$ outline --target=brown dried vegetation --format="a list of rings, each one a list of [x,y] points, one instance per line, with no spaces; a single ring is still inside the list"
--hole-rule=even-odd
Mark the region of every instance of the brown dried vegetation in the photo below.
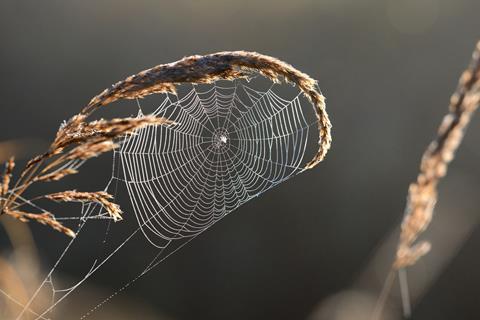
[[[24,222],[32,220],[49,226],[73,238],[74,232],[58,222],[50,212],[32,213],[21,211],[22,207],[30,204],[29,200],[23,198],[23,194],[32,184],[60,180],[67,176],[78,173],[76,168],[67,167],[71,161],[84,161],[110,151],[119,146],[114,142],[121,137],[143,127],[161,125],[170,126],[176,124],[162,117],[148,116],[137,118],[126,118],[107,120],[87,121],[88,117],[97,110],[117,100],[141,98],[156,93],[175,93],[177,85],[183,83],[210,83],[220,79],[230,80],[238,78],[247,78],[254,73],[259,73],[275,82],[285,81],[296,84],[313,105],[317,116],[319,135],[319,146],[316,154],[305,168],[312,168],[323,160],[331,144],[330,123],[325,107],[325,99],[318,89],[316,81],[288,64],[275,58],[252,52],[235,51],[231,52],[223,52],[202,56],[191,56],[170,64],[163,64],[140,72],[121,81],[94,97],[82,111],[71,118],[61,126],[48,150],[30,160],[20,174],[13,187],[10,182],[15,162],[10,158],[3,174],[0,195],[0,215],[7,215]],[[103,191],[94,192],[63,191],[53,194],[36,196],[34,200],[43,198],[55,201],[70,202],[86,202],[100,204],[115,221],[121,220],[121,208],[111,201],[113,196]]]
[[[419,258],[429,251],[427,243],[414,245],[415,240],[428,226],[432,218],[433,210],[437,200],[437,186],[441,179],[446,175],[449,163],[453,160],[455,153],[463,138],[464,133],[474,112],[480,104],[480,42],[478,42],[472,56],[472,60],[468,69],[464,71],[459,81],[457,89],[450,99],[449,113],[444,118],[438,130],[436,139],[429,145],[422,158],[420,166],[420,172],[416,181],[410,185],[404,219],[402,223],[397,255],[394,265],[395,269],[407,267],[414,263]]]
[[[376,308],[373,318],[379,319],[394,278],[395,271],[414,265],[419,259],[430,251],[431,245],[428,241],[415,242],[431,222],[435,205],[437,201],[437,187],[442,178],[446,176],[449,163],[453,160],[456,152],[463,138],[464,134],[473,114],[480,105],[480,42],[478,42],[472,55],[472,59],[469,66],[460,77],[457,88],[450,100],[449,111],[444,117],[435,138],[430,144],[423,155],[420,166],[420,171],[415,182],[410,185],[408,192],[408,196],[395,259]]]

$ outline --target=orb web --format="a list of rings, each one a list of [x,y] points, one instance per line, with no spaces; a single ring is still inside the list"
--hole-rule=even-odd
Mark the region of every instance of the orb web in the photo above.
[[[244,80],[218,82],[203,88],[194,87],[184,95],[174,98],[168,94],[153,114],[174,120],[176,125],[168,127],[147,127],[126,138],[119,151],[122,174],[119,178],[126,184],[130,200],[141,230],[150,243],[163,249],[175,240],[194,237],[246,202],[304,170],[303,160],[309,135],[309,128],[316,121],[308,120],[304,113],[307,108],[300,102],[301,92],[289,100],[283,98],[273,90],[273,86],[264,92],[251,88]],[[138,117],[143,116],[140,110]]]

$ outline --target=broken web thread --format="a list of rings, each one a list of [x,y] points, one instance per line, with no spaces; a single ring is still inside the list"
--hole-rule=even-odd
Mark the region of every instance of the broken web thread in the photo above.
[[[124,138],[120,148],[114,152],[114,165],[112,169],[112,176],[105,189],[114,193],[118,185],[124,185],[137,220],[137,227],[122,236],[121,242],[108,249],[110,230],[120,225],[110,225],[109,217],[100,206],[92,204],[83,205],[81,217],[65,219],[78,219],[77,237],[69,243],[39,288],[51,287],[55,301],[42,312],[34,312],[38,319],[43,319],[60,303],[115,256],[130,242],[135,238],[147,239],[156,250],[152,257],[146,257],[147,262],[138,276],[128,282],[81,317],[86,318],[201,233],[246,202],[305,170],[304,160],[310,138],[317,142],[316,121],[313,108],[298,90],[291,99],[281,98],[274,83],[265,91],[254,90],[246,80],[237,79],[233,81],[221,81],[208,85],[194,85],[184,94],[175,95],[167,94],[153,114],[171,119],[178,124],[172,126],[146,127]],[[63,288],[56,286],[55,273],[62,260],[69,254],[70,246],[80,239],[90,224],[104,222],[106,227],[105,238],[100,246],[99,253],[79,281]],[[139,109],[138,116],[143,116],[145,107],[138,102]],[[29,308],[37,293],[23,308],[32,314]]]

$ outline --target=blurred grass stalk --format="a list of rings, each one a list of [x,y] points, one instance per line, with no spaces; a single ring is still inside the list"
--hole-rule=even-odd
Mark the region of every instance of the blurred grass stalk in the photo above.
[[[442,178],[446,176],[449,163],[454,159],[455,153],[462,141],[464,134],[473,114],[480,104],[480,40],[475,47],[469,67],[462,73],[456,90],[450,99],[449,112],[445,115],[435,138],[430,144],[423,155],[420,166],[420,171],[416,181],[410,185],[404,217],[401,226],[400,237],[396,252],[396,256],[379,297],[373,315],[373,320],[379,320],[397,274],[399,275],[404,316],[408,318],[411,312],[405,269],[416,263],[419,259],[430,251],[431,245],[429,241],[417,241],[418,237],[422,234],[431,222],[434,208],[437,201],[437,187]]]
[[[13,156],[17,159],[22,159],[33,156],[35,154],[41,151],[44,147],[48,145],[46,141],[35,139],[15,139],[11,140],[6,140],[0,141],[0,163],[4,163]]]
[[[0,278],[1,288],[0,305],[2,305],[0,316],[3,319],[13,319],[24,307],[25,303],[38,285],[40,281],[40,267],[37,249],[29,227],[28,225],[18,223],[11,219],[2,218],[0,222],[11,244],[11,251],[8,256],[4,251],[0,257]],[[33,306],[28,309],[25,315],[25,319],[33,319],[39,315],[31,309],[34,308],[45,308],[50,302],[51,297],[43,290]]]

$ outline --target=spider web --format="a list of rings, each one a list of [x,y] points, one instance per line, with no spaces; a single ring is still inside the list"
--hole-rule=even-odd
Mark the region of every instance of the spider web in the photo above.
[[[170,126],[146,127],[124,138],[119,149],[114,151],[111,177],[105,189],[115,194],[119,203],[118,188],[125,186],[129,201],[136,218],[136,225],[117,242],[110,241],[111,231],[126,221],[112,227],[110,217],[100,206],[93,204],[84,204],[79,217],[65,217],[58,220],[77,221],[77,237],[68,243],[45,278],[17,318],[21,319],[24,314],[34,315],[38,319],[48,319],[53,309],[114,257],[135,238],[151,245],[153,254],[136,277],[128,281],[119,289],[79,318],[86,318],[190,241],[246,202],[303,171],[305,163],[304,159],[309,149],[309,141],[318,139],[314,110],[299,90],[295,88],[295,94],[287,99],[277,93],[279,85],[270,83],[264,91],[255,90],[249,81],[236,79],[232,81],[221,81],[208,85],[187,85],[178,95],[164,94],[161,102],[152,114],[172,119],[177,124]],[[55,281],[57,270],[79,240],[89,228],[98,233],[98,228],[90,228],[91,220],[102,222],[104,229],[101,244],[83,277],[72,285],[59,287]],[[40,291],[46,289],[51,291],[52,303],[43,312],[33,311],[31,307]],[[138,118],[145,114],[144,106],[138,101]]]
[[[302,112],[299,95],[290,101],[281,98],[271,90],[260,92],[245,86],[216,86],[202,92],[195,88],[178,101],[171,101],[168,96],[153,114],[171,119],[179,123],[174,128],[158,127],[147,127],[125,141],[119,153],[123,167],[123,180],[126,184],[138,222],[145,236],[155,247],[164,248],[173,241],[194,236],[204,231],[217,221],[246,202],[303,170],[302,161],[307,141],[309,126]],[[244,90],[249,101],[242,101],[237,94],[236,90]]]

